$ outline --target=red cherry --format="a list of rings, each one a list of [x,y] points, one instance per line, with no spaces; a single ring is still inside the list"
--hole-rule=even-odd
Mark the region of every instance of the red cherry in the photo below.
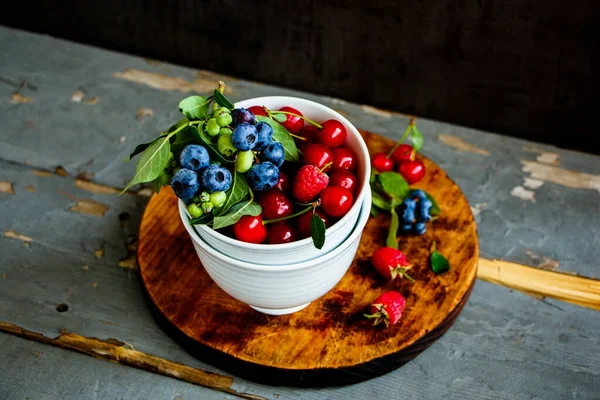
[[[311,124],[306,124],[296,135],[301,137],[305,139],[305,140],[294,138],[298,146],[314,142],[316,136],[318,132],[318,128],[315,126]]]
[[[353,203],[353,196],[351,191],[344,187],[340,186],[330,186],[323,190],[320,195],[321,207],[326,214],[331,217],[341,217],[349,211]]]
[[[314,165],[320,169],[326,164],[333,162],[333,155],[331,150],[326,146],[322,144],[310,144],[304,148],[303,153],[303,165]],[[324,168],[323,172],[327,171],[330,167],[329,167],[325,169]]]
[[[329,186],[341,186],[346,188],[355,194],[358,187],[358,180],[354,174],[346,170],[336,170],[330,174]]]
[[[391,171],[394,169],[394,164],[393,160],[387,157],[386,153],[377,153],[372,157],[371,161],[372,165],[378,172],[382,172]]]
[[[254,216],[246,215],[241,217],[239,221],[235,223],[233,229],[236,239],[245,242],[259,244],[265,241],[267,234],[267,228],[263,225],[262,216]]]
[[[283,192],[278,189],[273,188],[262,193],[258,201],[262,208],[262,217],[267,220],[275,219],[285,217],[291,215],[293,212],[293,204],[287,196]]]
[[[310,221],[312,217],[313,213],[309,211],[297,217],[296,221],[296,225],[298,237],[302,238],[311,237],[310,226]],[[321,210],[317,209],[316,213],[323,221],[326,227],[329,227],[329,219]]]
[[[295,229],[288,223],[283,222],[272,224],[268,229],[266,241],[267,244],[279,244],[292,242],[297,239],[297,235]]]
[[[317,141],[331,148],[341,147],[345,142],[347,135],[346,129],[342,123],[336,120],[333,119],[323,122],[321,131],[317,134]]]
[[[288,114],[284,114],[286,117],[286,121],[282,122],[282,124],[290,133],[295,134],[299,132],[304,126],[304,120],[300,117]],[[283,107],[278,110],[280,111],[284,111],[292,113],[301,116],[303,116],[300,111],[291,107]]]
[[[267,116],[267,114],[266,114],[261,106],[253,106],[248,108],[248,111],[252,112],[255,115]]]
[[[290,187],[290,181],[288,177],[284,172],[280,171],[279,180],[275,187],[280,190],[284,192],[287,191]]]
[[[416,156],[416,152],[413,147],[407,144],[401,144],[392,154],[392,158],[397,165],[404,163],[402,162],[413,161]]]
[[[356,156],[352,150],[346,147],[340,147],[332,150],[333,162],[332,169],[343,169],[351,171],[355,170],[357,162],[356,161]]]
[[[411,185],[421,180],[424,176],[426,172],[425,166],[421,160],[415,159],[415,160],[402,163],[398,168],[398,172],[402,175],[409,185]]]

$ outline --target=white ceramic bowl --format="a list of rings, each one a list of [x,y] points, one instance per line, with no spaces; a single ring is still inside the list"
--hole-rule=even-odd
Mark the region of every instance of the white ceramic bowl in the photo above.
[[[290,243],[273,245],[245,243],[222,234],[205,225],[196,225],[195,229],[204,241],[220,252],[242,261],[266,265],[281,265],[310,260],[329,252],[338,246],[350,235],[358,219],[361,207],[367,194],[370,190],[368,181],[371,173],[369,153],[366,144],[358,131],[345,117],[332,109],[318,103],[300,98],[280,96],[269,96],[250,99],[236,103],[236,107],[248,108],[254,105],[265,106],[271,109],[276,110],[284,106],[289,106],[300,110],[307,118],[320,122],[330,119],[337,119],[345,126],[347,133],[346,146],[353,150],[359,161],[359,167],[356,171],[359,186],[357,190],[353,205],[347,214],[327,229],[325,243],[322,249],[315,248],[310,237]]]
[[[276,265],[265,265],[249,263],[235,259],[214,249],[202,240],[190,224],[183,203],[179,205],[180,216],[185,227],[190,236],[201,263],[218,286],[231,296],[260,312],[273,315],[281,315],[296,312],[306,307],[314,300],[324,295],[338,283],[351,265],[356,253],[364,227],[370,215],[371,201],[371,193],[367,192],[361,205],[358,222],[347,239],[335,249],[309,261]]]

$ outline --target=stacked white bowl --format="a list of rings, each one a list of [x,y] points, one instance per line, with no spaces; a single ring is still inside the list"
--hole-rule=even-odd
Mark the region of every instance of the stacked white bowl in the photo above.
[[[201,263],[216,284],[228,294],[258,311],[273,315],[289,314],[302,309],[331,290],[341,279],[351,265],[357,250],[364,227],[369,217],[371,205],[371,195],[369,186],[370,168],[368,149],[358,130],[341,114],[319,103],[295,97],[271,96],[250,99],[236,103],[236,107],[248,108],[255,105],[265,106],[273,110],[288,106],[298,109],[309,119],[320,122],[330,119],[337,119],[345,126],[347,133],[346,145],[357,155],[358,167],[356,173],[359,185],[352,208],[345,215],[326,230],[325,244],[322,249],[315,248],[310,237],[290,243],[273,245],[245,243],[222,234],[205,225],[190,225],[186,206],[180,199],[179,204],[181,219],[191,238]]]

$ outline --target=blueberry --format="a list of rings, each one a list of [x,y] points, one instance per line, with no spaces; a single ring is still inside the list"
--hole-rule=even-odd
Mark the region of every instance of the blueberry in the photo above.
[[[419,221],[426,222],[430,220],[431,220],[430,210],[432,206],[432,202],[427,199],[419,201],[419,202],[417,206],[416,213],[417,218]]]
[[[202,172],[201,179],[203,185],[209,193],[212,193],[220,191],[227,191],[231,187],[232,181],[232,177],[230,171],[224,167],[217,164],[212,164]]]
[[[417,234],[418,235],[423,235],[426,231],[426,224],[423,222],[418,222],[413,225],[413,232]]]
[[[237,108],[231,111],[232,122],[231,125],[236,126],[242,123],[255,124],[255,117],[253,113],[248,110],[244,108]]]
[[[180,155],[180,163],[182,167],[193,171],[198,172],[203,169],[207,167],[210,163],[210,159],[209,154],[206,148],[202,146],[194,144],[192,144],[185,147],[182,151]]]
[[[404,224],[400,225],[400,231],[404,233],[410,233],[412,231],[413,225],[411,224]]]
[[[407,209],[415,210],[417,202],[411,198],[406,198],[402,203],[402,207],[406,208]]]
[[[427,199],[426,195],[424,191],[419,189],[415,189],[410,191],[408,197],[412,199],[426,200]]]
[[[279,179],[279,169],[272,163],[268,161],[264,161],[253,166],[247,173],[246,177],[251,188],[257,191],[262,191],[270,189],[278,183]]]
[[[173,189],[176,196],[180,198],[185,200],[192,199],[200,187],[198,176],[194,171],[184,168],[180,168],[175,174],[171,182],[171,186]]]
[[[260,157],[262,161],[269,161],[278,167],[282,165],[284,161],[284,149],[281,143],[276,141],[272,141],[262,152]]]
[[[415,214],[414,209],[407,208],[401,207],[400,209],[400,213],[399,213],[401,223],[406,224],[412,224],[415,220]]]
[[[234,129],[231,138],[234,146],[239,150],[245,151],[254,149],[258,139],[257,130],[255,126],[247,123],[241,123]]]
[[[267,123],[263,122],[259,122],[256,126],[258,137],[258,139],[255,146],[255,150],[263,150],[271,141],[273,137],[273,130],[271,126]]]

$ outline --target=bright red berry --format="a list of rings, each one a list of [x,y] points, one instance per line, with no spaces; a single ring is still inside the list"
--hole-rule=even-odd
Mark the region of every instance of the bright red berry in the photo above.
[[[293,195],[299,202],[309,202],[326,188],[329,183],[329,177],[317,167],[313,165],[305,165],[298,170],[293,183]]]
[[[373,168],[380,172],[392,171],[394,168],[394,164],[393,160],[387,157],[386,153],[377,153],[372,157],[371,162]]]
[[[400,319],[405,306],[405,298],[399,293],[395,291],[389,291],[380,295],[371,305],[369,315],[365,314],[364,316],[370,319],[374,319],[373,325],[377,325],[382,322],[387,326],[396,324]]]
[[[326,146],[322,144],[310,144],[304,148],[303,153],[303,164],[308,165],[313,165],[319,168],[323,168],[327,164],[333,162],[333,155],[330,149]],[[324,169],[324,172],[330,168],[328,167]]]
[[[333,161],[332,169],[343,169],[351,171],[355,170],[357,162],[355,153],[350,149],[346,147],[341,147],[332,149]]]
[[[294,138],[296,142],[297,145],[301,145],[308,144],[314,142],[316,136],[318,132],[318,128],[315,126],[311,124],[306,124],[296,135],[301,137],[305,139],[305,140]]]
[[[304,213],[297,217],[296,222],[297,233],[299,238],[305,238],[311,236],[310,225],[310,221],[312,217],[313,213],[309,211]],[[324,223],[326,228],[329,227],[329,219],[322,211],[317,209],[315,213],[322,219]]]
[[[275,187],[280,190],[284,192],[287,191],[290,187],[290,181],[288,177],[284,172],[280,171],[279,180]]]
[[[353,204],[354,199],[351,191],[344,187],[340,186],[329,186],[322,191],[320,197],[321,203],[321,207],[327,216],[334,217],[334,218],[341,217],[349,211]]]
[[[259,244],[265,241],[267,234],[267,229],[263,223],[261,215],[257,216],[246,215],[241,217],[239,221],[235,223],[233,229],[236,239],[245,242]]]
[[[416,152],[413,147],[407,144],[400,144],[392,154],[392,158],[397,165],[401,164],[407,161],[413,161],[416,156]]]
[[[271,225],[268,229],[266,241],[267,244],[276,244],[289,243],[294,241],[298,238],[295,230],[289,223],[283,222],[279,222]]]
[[[266,114],[261,106],[252,106],[248,108],[248,111],[252,112],[255,116],[259,115],[263,116],[267,116],[267,114]]]
[[[261,194],[258,201],[262,208],[262,217],[267,220],[282,218],[291,215],[293,212],[293,203],[281,190],[274,188],[266,191]]]
[[[345,142],[347,135],[346,129],[342,123],[337,120],[331,119],[326,121],[322,123],[322,128],[317,136],[317,141],[333,149],[334,148],[342,146]]]
[[[352,172],[345,170],[334,170],[330,175],[329,186],[341,186],[346,188],[351,191],[354,195],[358,188],[358,181],[356,177]]]
[[[411,266],[402,252],[396,249],[389,247],[382,247],[375,251],[371,259],[371,263],[378,273],[388,280],[392,280],[399,276],[400,278],[405,277],[411,281],[415,281],[405,272],[412,267]]]
[[[301,112],[295,108],[289,107],[283,107],[278,110],[292,113],[297,115],[284,114],[286,117],[286,121],[282,122],[282,124],[290,133],[295,134],[299,132],[304,126],[304,121],[301,117],[303,116]]]
[[[409,185],[411,185],[421,180],[424,176],[426,172],[425,166],[423,162],[418,159],[413,160],[405,162],[399,165],[398,172],[402,175]]]

